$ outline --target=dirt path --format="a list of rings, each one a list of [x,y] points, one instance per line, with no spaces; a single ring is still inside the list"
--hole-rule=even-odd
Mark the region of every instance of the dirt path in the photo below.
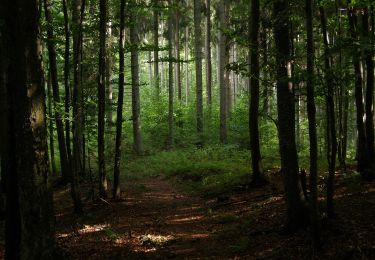
[[[217,254],[213,254],[216,242],[209,237],[215,227],[208,221],[206,201],[200,198],[194,198],[180,193],[168,182],[161,177],[156,178],[149,178],[133,183],[127,183],[128,190],[123,195],[124,200],[117,202],[108,201],[108,203],[103,201],[90,205],[85,211],[85,216],[74,221],[71,213],[63,214],[70,208],[64,207],[58,207],[57,214],[59,241],[68,251],[73,252],[72,258],[83,259],[119,259],[123,258],[130,259],[182,258],[191,257],[195,258],[220,255],[221,251],[216,249]],[[55,199],[64,198],[64,194],[58,194]]]
[[[234,192],[227,198],[215,198],[209,199],[184,195],[175,188],[173,182],[160,177],[125,182],[121,201],[98,201],[94,203],[90,201],[85,202],[85,214],[81,217],[73,215],[68,188],[55,192],[55,204],[58,244],[69,254],[65,258],[81,259],[228,259],[375,259],[375,226],[373,222],[375,218],[375,183],[364,184],[357,187],[356,191],[350,191],[344,186],[336,186],[336,208],[339,217],[332,221],[322,219],[322,248],[316,258],[312,258],[308,230],[302,230],[291,236],[286,236],[279,233],[286,215],[282,192],[276,185],[270,185],[260,188]]]

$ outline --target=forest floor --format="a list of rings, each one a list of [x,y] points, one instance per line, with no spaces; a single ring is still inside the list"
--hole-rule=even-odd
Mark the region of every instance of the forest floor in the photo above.
[[[292,235],[286,235],[281,232],[285,215],[285,209],[280,174],[270,171],[269,176],[271,184],[263,187],[253,188],[242,186],[225,195],[213,197],[190,195],[182,190],[177,178],[166,178],[162,176],[146,177],[141,179],[124,181],[122,199],[117,201],[109,200],[86,201],[85,206],[85,214],[80,217],[73,214],[68,188],[61,188],[55,192],[55,206],[57,229],[57,239],[60,246],[66,253],[66,258],[81,259],[245,259],[375,259],[375,183],[364,183],[351,176],[338,175],[335,200],[338,217],[333,220],[322,219],[321,249],[314,256],[311,249],[308,230],[302,230]]]

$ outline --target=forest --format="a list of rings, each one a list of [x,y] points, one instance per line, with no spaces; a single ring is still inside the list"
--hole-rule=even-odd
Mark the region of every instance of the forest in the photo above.
[[[375,259],[375,178],[374,105],[375,3],[370,0],[0,0],[0,259],[14,260],[73,259]]]

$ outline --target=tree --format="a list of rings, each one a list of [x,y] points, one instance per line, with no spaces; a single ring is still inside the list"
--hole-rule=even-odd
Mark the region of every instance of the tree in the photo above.
[[[334,86],[332,71],[332,63],[331,65],[332,58],[330,54],[329,48],[327,26],[326,17],[324,8],[321,5],[319,8],[321,23],[323,37],[324,49],[324,59],[325,75],[325,79],[327,90],[326,100],[327,118],[327,137],[328,141],[327,150],[328,172],[327,187],[327,214],[331,219],[334,215],[334,205],[333,201],[334,191],[334,183],[337,147],[336,127],[335,120]]]
[[[102,198],[106,198],[107,184],[105,165],[105,151],[104,134],[105,128],[105,101],[106,83],[105,79],[106,71],[106,35],[107,13],[107,0],[100,0],[100,40],[99,63],[98,86],[98,106],[99,104],[98,113],[98,140],[99,180],[99,196]]]
[[[125,0],[121,0],[120,11],[120,26],[119,49],[119,89],[117,107],[116,137],[115,142],[115,154],[114,173],[114,177],[113,198],[115,199],[119,197],[121,192],[120,185],[120,171],[121,155],[122,133],[123,111],[124,89],[124,69],[125,65],[124,61],[125,29],[125,8],[126,2]]]
[[[205,0],[206,6],[206,24],[205,22],[206,28],[205,48],[206,70],[206,86],[207,102],[208,106],[211,106],[212,102],[212,74],[211,53],[211,1],[209,0]]]
[[[218,69],[219,77],[220,99],[220,142],[225,144],[227,141],[227,90],[228,86],[227,83],[225,70],[227,53],[227,38],[224,31],[227,27],[227,15],[228,0],[220,0],[218,9],[219,25],[219,33],[218,37],[219,43],[219,62]]]
[[[4,10],[5,26],[1,28],[6,38],[7,54],[10,59],[6,72],[6,89],[10,99],[9,129],[7,138],[11,141],[7,151],[8,157],[8,162],[6,170],[7,200],[5,236],[6,240],[5,259],[54,259],[54,229],[53,206],[48,159],[45,96],[43,84],[43,76],[41,62],[41,39],[38,14],[40,13],[38,1],[7,1],[0,2],[0,10]]]
[[[73,3],[72,17],[73,29],[73,91],[72,103],[73,117],[72,127],[73,137],[73,148],[71,180],[71,193],[74,204],[74,211],[79,214],[82,213],[82,205],[79,191],[79,187],[77,177],[83,175],[83,128],[83,111],[81,82],[80,63],[82,35],[82,28],[83,16],[85,5],[85,0],[74,0]]]
[[[309,198],[310,208],[311,230],[313,243],[316,248],[319,240],[318,207],[317,181],[318,171],[317,167],[318,153],[317,135],[316,126],[316,111],[314,94],[314,46],[313,23],[313,0],[305,0],[306,7],[306,20],[307,42],[306,54],[307,64],[307,79],[306,83],[307,95],[307,108],[309,127],[310,156],[310,196]]]
[[[172,14],[173,16],[172,7],[172,1],[168,0],[169,15],[168,18],[168,60],[169,58],[168,67],[168,77],[169,75],[168,82],[168,132],[167,143],[168,149],[172,149],[174,141],[173,132],[173,126],[174,122],[173,113],[174,97],[173,74],[173,46],[172,42],[173,36],[173,21]]]
[[[62,117],[60,112],[58,108],[56,108],[56,104],[59,104],[61,101],[59,91],[59,87],[57,71],[56,53],[55,44],[54,45],[55,40],[52,23],[52,14],[50,10],[51,6],[49,0],[44,0],[44,10],[47,23],[47,45],[49,57],[49,65],[53,96],[55,111],[55,116],[57,132],[59,148],[60,159],[60,163],[61,167],[62,177],[64,181],[70,181],[70,171],[71,173],[70,164],[68,158],[65,135],[64,134],[64,125]]]
[[[131,57],[132,93],[132,115],[133,127],[134,149],[135,153],[138,155],[142,154],[143,150],[142,145],[141,131],[140,110],[140,105],[139,82],[139,63],[138,58],[139,36],[137,16],[136,17],[137,7],[136,0],[131,0],[131,7],[129,12],[130,16],[130,20],[132,24],[130,26]]]
[[[198,140],[198,145],[203,145],[203,104],[202,81],[202,48],[201,33],[202,35],[201,28],[201,19],[202,5],[201,0],[194,0],[194,29],[195,37],[194,35],[195,43],[195,60],[196,82],[196,113]]]
[[[160,86],[159,65],[159,12],[158,7],[159,2],[158,0],[154,0],[153,2],[154,6],[153,15],[153,33],[154,53],[154,76],[155,90],[157,99],[159,98],[160,92]]]
[[[261,161],[260,147],[259,140],[259,128],[258,124],[259,104],[259,79],[260,75],[259,68],[259,19],[260,13],[259,0],[252,0],[250,6],[249,20],[249,24],[250,32],[249,30],[250,53],[250,63],[250,81],[249,114],[250,143],[253,177],[253,182],[258,183],[263,179],[263,169]]]
[[[358,135],[358,144],[357,148],[358,162],[358,170],[362,175],[365,179],[371,178],[372,173],[370,167],[371,164],[368,152],[369,151],[366,136],[366,129],[365,124],[363,120],[365,113],[364,105],[363,100],[363,91],[362,87],[363,81],[361,70],[361,64],[360,60],[361,54],[361,50],[356,46],[356,42],[358,39],[357,26],[356,11],[354,7],[349,7],[348,12],[349,25],[349,29],[353,44],[354,49],[353,54],[353,62],[355,77],[355,93],[356,115],[356,120]]]
[[[281,165],[284,182],[284,184],[287,212],[286,228],[289,230],[294,230],[305,224],[306,218],[306,209],[302,199],[298,179],[298,164],[297,151],[295,137],[295,119],[294,96],[293,89],[289,89],[290,76],[289,78],[287,68],[290,61],[290,45],[289,18],[288,11],[289,1],[285,0],[279,0],[274,3],[274,36],[276,48],[277,80],[276,86],[277,90],[278,131],[279,133],[279,145],[281,160]]]

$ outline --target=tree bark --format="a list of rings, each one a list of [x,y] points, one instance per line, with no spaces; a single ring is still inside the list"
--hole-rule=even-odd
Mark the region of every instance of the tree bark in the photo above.
[[[47,104],[48,110],[49,122],[48,126],[49,132],[49,142],[50,154],[50,158],[52,174],[56,174],[57,173],[56,168],[55,151],[54,140],[54,133],[53,128],[54,130],[53,121],[53,113],[52,100],[53,98],[51,88],[51,80],[50,73],[48,74],[47,85],[47,94],[48,106]]]
[[[154,0],[153,21],[153,31],[154,51],[154,76],[155,90],[157,99],[159,99],[160,91],[160,84],[159,65],[159,15],[159,9],[158,11],[159,5],[158,7],[159,2],[158,0]]]
[[[219,43],[219,68],[218,72],[219,76],[220,98],[220,142],[224,144],[227,143],[227,88],[228,88],[227,84],[225,66],[226,66],[227,38],[223,31],[227,28],[226,11],[228,4],[227,0],[220,0],[218,13],[219,19],[219,37],[218,35]]]
[[[106,36],[107,14],[107,0],[100,0],[100,33],[99,38],[100,38],[99,61],[98,90],[98,145],[99,185],[99,196],[102,198],[106,198],[107,186],[107,182],[105,166],[105,142],[104,138],[105,130],[105,104],[106,100],[105,96],[106,88]]]
[[[368,145],[366,135],[366,129],[365,124],[363,121],[363,117],[365,113],[363,101],[363,91],[362,87],[363,79],[361,71],[361,66],[360,62],[361,52],[354,44],[358,38],[356,24],[356,16],[354,7],[349,7],[348,11],[349,27],[350,32],[355,50],[353,56],[353,63],[355,75],[355,92],[356,114],[356,119],[358,135],[358,147],[357,145],[358,163],[357,168],[364,178],[369,178],[371,173],[369,168],[370,162],[369,163]]]
[[[178,92],[178,99],[181,103],[182,99],[182,92],[181,73],[180,53],[180,13],[179,9],[178,0],[177,1],[176,19],[175,39],[176,59],[176,81]]]
[[[82,213],[82,205],[79,191],[78,176],[83,175],[83,157],[82,159],[83,151],[83,108],[81,103],[82,97],[81,83],[80,62],[82,34],[82,22],[83,18],[82,15],[84,11],[84,0],[74,0],[73,3],[72,19],[73,31],[73,81],[73,96],[72,100],[73,120],[72,124],[73,140],[73,147],[72,166],[71,194],[74,205],[74,211],[79,214]]]
[[[318,248],[319,238],[319,225],[318,204],[317,183],[318,171],[317,167],[318,153],[316,122],[316,114],[314,81],[314,46],[313,23],[313,4],[312,0],[305,0],[306,8],[306,20],[307,42],[306,54],[307,66],[307,79],[306,83],[307,97],[307,109],[309,129],[310,155],[310,195],[309,199],[310,209],[311,232],[314,248]]]
[[[5,236],[5,259],[53,259],[55,246],[54,239],[54,225],[52,193],[50,185],[50,176],[48,159],[45,95],[43,80],[41,53],[41,39],[38,15],[40,11],[38,1],[8,1],[0,1],[0,8],[3,12],[5,25],[2,29],[6,38],[7,54],[11,58],[6,73],[6,88],[10,103],[10,110],[8,138],[11,144],[8,148],[7,184],[7,200]]]
[[[138,33],[139,35],[138,28],[138,23],[137,18],[135,14],[137,6],[136,5],[136,0],[131,0],[132,7],[130,12],[130,20],[134,22],[132,24],[130,27],[131,56],[132,93],[132,112],[133,130],[134,146],[134,150],[137,155],[141,155],[143,151],[142,144],[141,132],[140,109],[139,79],[139,69],[138,52],[139,42]]]
[[[206,52],[205,54],[206,64],[206,82],[207,102],[208,106],[211,106],[212,102],[212,74],[211,53],[211,1],[209,0],[205,0],[206,6],[206,24],[205,22],[206,28],[205,48]]]
[[[55,115],[57,134],[59,147],[60,161],[62,177],[64,181],[70,181],[71,177],[70,176],[70,164],[68,160],[68,156],[65,137],[64,132],[64,125],[63,120],[58,108],[56,108],[56,104],[59,104],[61,101],[59,91],[59,87],[57,70],[56,51],[54,41],[55,41],[52,24],[52,15],[50,10],[51,6],[49,0],[44,0],[44,8],[47,25],[47,45],[49,57],[49,65],[51,81],[53,93],[53,97],[55,110]]]
[[[287,211],[286,229],[294,230],[305,224],[307,216],[305,206],[302,199],[299,185],[298,166],[298,161],[295,137],[295,119],[294,96],[293,89],[290,89],[289,84],[290,78],[288,74],[287,68],[290,61],[290,42],[289,21],[288,8],[290,3],[286,0],[279,0],[274,3],[274,14],[275,18],[274,29],[274,35],[276,47],[277,81],[277,97],[278,119],[279,143],[282,173],[284,178],[284,183]]]
[[[168,0],[169,15],[168,20],[168,60],[169,58],[168,67],[168,121],[168,127],[167,148],[172,150],[174,141],[173,130],[173,126],[174,120],[173,115],[174,97],[173,74],[173,46],[172,42],[173,38],[173,21],[172,14],[173,16],[172,7],[172,1]],[[181,89],[179,89],[179,97],[180,99]]]
[[[259,0],[252,0],[250,4],[249,21],[249,26],[250,30],[249,32],[250,54],[249,59],[250,57],[249,65],[250,63],[250,82],[249,105],[249,120],[250,140],[251,156],[253,176],[253,181],[256,183],[263,179],[263,169],[261,159],[259,136],[259,124],[258,120],[259,108],[259,78],[260,74],[259,69],[259,27],[260,5]]]
[[[201,146],[203,145],[203,104],[202,81],[202,43],[201,36],[202,32],[201,27],[201,20],[202,4],[201,0],[194,0],[194,28],[195,38],[194,36],[195,42],[195,59],[196,81],[196,115],[197,125],[196,125],[198,137],[198,145]]]
[[[119,88],[117,108],[116,136],[115,147],[114,177],[113,198],[115,199],[119,197],[121,193],[120,184],[120,171],[121,155],[122,133],[123,111],[124,89],[124,69],[125,65],[124,61],[125,33],[125,10],[126,0],[121,0],[120,13],[120,27],[119,50]]]

